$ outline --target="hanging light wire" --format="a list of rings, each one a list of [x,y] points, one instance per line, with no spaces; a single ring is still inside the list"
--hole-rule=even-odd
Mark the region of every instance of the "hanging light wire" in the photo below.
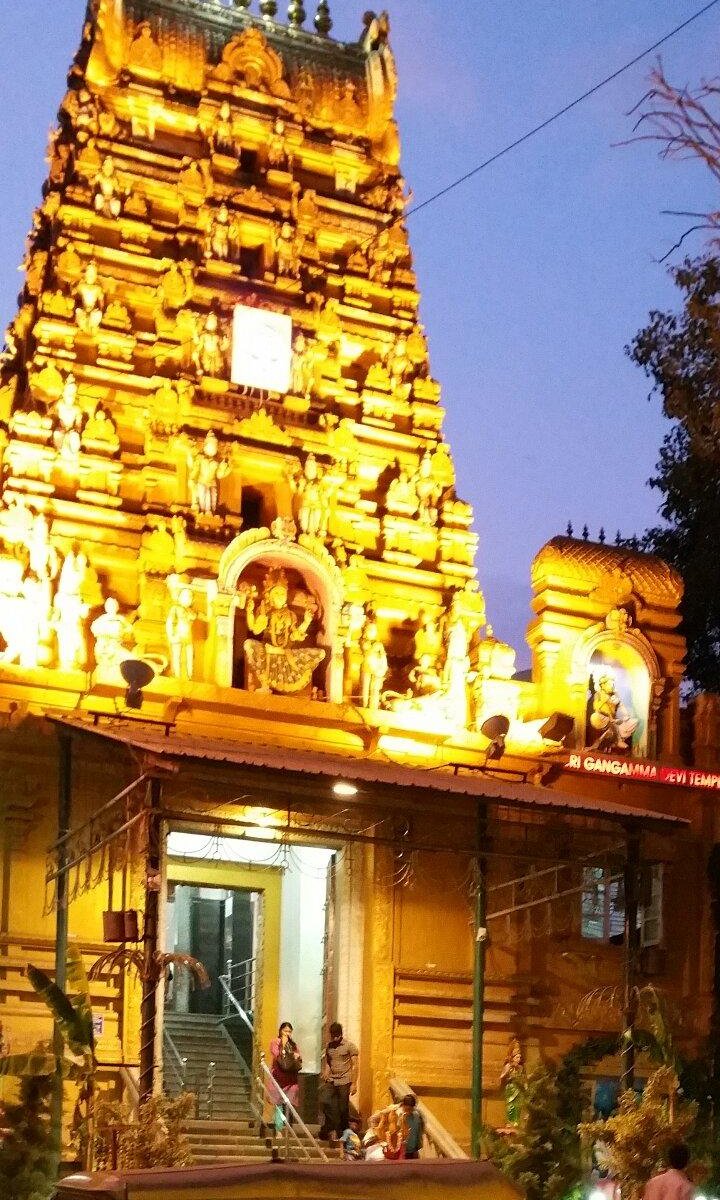
[[[648,47],[600,80],[574,99],[495,153],[424,200],[410,207],[400,219],[406,219],[424,210],[467,182],[481,172],[531,139],[625,73],[680,33],[717,5],[720,0],[709,0],[709,2]]]

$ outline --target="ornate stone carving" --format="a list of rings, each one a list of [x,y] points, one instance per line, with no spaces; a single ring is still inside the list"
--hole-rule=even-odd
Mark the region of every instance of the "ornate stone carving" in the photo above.
[[[192,360],[199,373],[217,378],[224,378],[227,372],[227,354],[229,347],[229,338],[221,328],[218,315],[212,310],[204,319],[196,317]]]
[[[219,484],[230,473],[230,467],[227,461],[221,458],[217,436],[213,430],[209,430],[201,447],[193,447],[188,456],[189,478],[191,497],[191,505],[194,512],[203,515],[211,515],[217,513]]]
[[[91,622],[90,632],[94,640],[94,655],[96,666],[101,669],[110,670],[117,668],[120,663],[131,656],[130,650],[134,643],[132,622],[122,615],[117,598],[110,597],[105,601],[103,612]]]
[[[383,643],[379,637],[376,620],[372,615],[368,615],[360,639],[360,648],[362,657],[360,678],[361,692],[361,703],[364,708],[379,709],[381,704],[382,690],[388,671],[388,663],[387,654]]]
[[[123,197],[117,175],[113,158],[108,154],[103,160],[94,180],[92,201],[94,210],[101,215],[111,219],[115,219],[120,216],[123,206]]]
[[[283,79],[283,63],[279,55],[271,49],[266,39],[260,30],[251,27],[234,36],[223,50],[221,60],[214,72],[215,77],[225,82],[242,81],[251,90],[268,93],[273,96],[285,99],[290,97],[290,91]]]
[[[166,633],[170,654],[170,672],[176,679],[189,680],[193,679],[194,659],[193,631],[197,615],[193,607],[192,589],[188,586],[180,586],[169,608],[166,623]],[[167,584],[174,582],[169,579]]]
[[[104,314],[106,300],[104,291],[98,281],[98,274],[97,267],[94,262],[89,262],[84,269],[82,278],[76,289],[75,317],[79,331],[91,335],[96,335]]]
[[[152,33],[150,22],[143,21],[137,27],[128,52],[128,67],[140,74],[145,74],[159,77],[162,71],[162,52]]]

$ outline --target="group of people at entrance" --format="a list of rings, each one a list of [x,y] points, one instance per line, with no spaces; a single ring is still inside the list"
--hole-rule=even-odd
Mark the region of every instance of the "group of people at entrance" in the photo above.
[[[351,1099],[357,1091],[358,1060],[359,1052],[357,1046],[345,1037],[342,1025],[335,1021],[330,1027],[330,1036],[322,1057],[318,1098],[321,1121],[319,1139],[342,1144],[344,1158],[349,1161],[393,1161],[419,1158],[423,1135],[423,1123],[414,1094],[404,1097],[400,1104],[393,1105],[372,1115],[363,1136],[362,1120],[357,1112],[351,1112]],[[288,1022],[283,1022],[270,1045],[271,1072],[275,1087],[272,1097],[276,1107],[277,1127],[294,1115],[285,1111],[290,1106],[296,1110],[299,1099],[299,1077],[302,1066],[302,1055],[293,1037],[293,1026]]]

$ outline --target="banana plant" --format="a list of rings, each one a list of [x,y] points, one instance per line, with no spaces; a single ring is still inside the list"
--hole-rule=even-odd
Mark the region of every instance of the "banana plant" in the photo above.
[[[83,1165],[90,1169],[92,1153],[96,1070],[95,1039],[88,981],[79,947],[70,944],[67,951],[66,968],[66,990],[61,989],[45,971],[30,965],[26,969],[27,979],[50,1011],[63,1042],[63,1052],[58,1055],[42,1045],[26,1055],[11,1055],[0,1058],[0,1075],[21,1077],[30,1075],[47,1076],[59,1073],[63,1079],[75,1081],[79,1087],[73,1118],[73,1131],[79,1142]]]

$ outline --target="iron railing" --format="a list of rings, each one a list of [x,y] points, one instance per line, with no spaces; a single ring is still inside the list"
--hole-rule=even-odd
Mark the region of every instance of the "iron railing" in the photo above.
[[[282,1138],[286,1160],[293,1157],[327,1161],[327,1155],[300,1116],[287,1095],[274,1078],[259,1047],[251,1019],[229,987],[226,977],[220,976],[220,983],[231,1015],[239,1017],[252,1034],[252,1048],[253,1068],[252,1072],[240,1058],[250,1079],[250,1103],[252,1111],[260,1123],[264,1123],[264,1112],[266,1107],[274,1114],[280,1109],[283,1123],[278,1131]]]
[[[418,1100],[417,1109],[423,1121],[424,1130],[423,1141],[424,1154],[428,1157],[443,1159],[467,1159],[468,1155],[452,1136],[441,1124],[438,1120],[422,1101]],[[389,1080],[389,1090],[394,1101],[398,1103],[408,1094],[414,1095],[413,1089],[402,1079],[394,1077]]]

